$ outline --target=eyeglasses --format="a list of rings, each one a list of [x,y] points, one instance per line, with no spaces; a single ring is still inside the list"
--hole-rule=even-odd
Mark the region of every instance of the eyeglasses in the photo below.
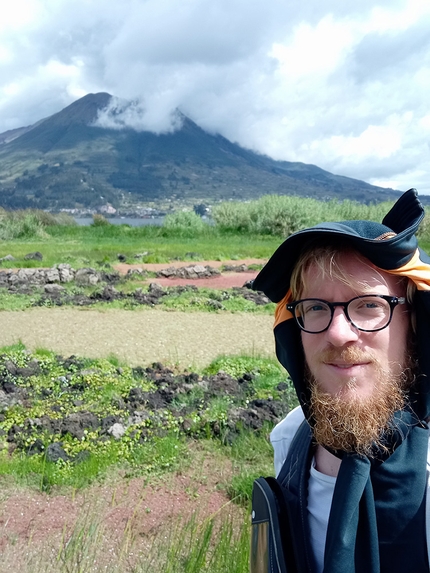
[[[371,332],[382,330],[390,324],[395,306],[406,303],[406,298],[379,294],[358,296],[346,302],[329,302],[324,300],[309,298],[296,301],[286,305],[287,309],[292,313],[300,329],[308,333],[320,333],[326,331],[331,325],[336,307],[342,307],[348,321],[360,331]]]

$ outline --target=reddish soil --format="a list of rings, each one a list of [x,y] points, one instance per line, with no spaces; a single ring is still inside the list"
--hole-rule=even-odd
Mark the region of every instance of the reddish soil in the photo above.
[[[51,495],[29,490],[11,490],[11,486],[3,485],[2,500],[0,504],[0,548],[3,564],[11,561],[14,571],[26,569],[29,554],[58,554],[70,541],[72,533],[85,533],[91,540],[90,529],[96,527],[98,532],[92,534],[97,547],[92,549],[99,565],[105,558],[107,563],[118,563],[117,556],[126,550],[133,559],[146,552],[154,545],[154,539],[162,540],[181,531],[193,515],[199,523],[221,511],[234,518],[238,517],[243,521],[243,510],[230,502],[222,486],[222,482],[230,472],[230,462],[216,463],[217,472],[213,472],[214,462],[197,451],[197,463],[185,473],[170,474],[147,485],[145,478],[119,479],[112,485],[97,485],[73,495]],[[0,566],[2,572],[7,570]]]
[[[195,279],[167,278],[158,277],[145,282],[156,282],[162,286],[183,286],[193,284],[196,286],[217,289],[221,289],[236,287],[241,287],[247,282],[254,279],[259,271],[247,271],[245,272],[224,272],[220,275],[208,278]],[[170,263],[146,264],[132,264],[122,263],[114,265],[115,270],[125,275],[131,269],[143,269],[156,272],[169,267],[173,267],[178,268],[186,266],[193,266],[197,265],[208,266],[215,268],[219,268],[226,265],[235,266],[256,264],[261,265],[266,261],[259,259],[243,259],[245,260],[227,261],[211,261],[187,262],[175,261]]]

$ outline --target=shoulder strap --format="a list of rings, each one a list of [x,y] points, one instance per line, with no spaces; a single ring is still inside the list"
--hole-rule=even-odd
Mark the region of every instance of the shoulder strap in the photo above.
[[[314,566],[314,559],[310,542],[310,534],[307,516],[308,477],[312,456],[312,432],[308,423],[305,419],[299,427],[292,441],[285,461],[278,476],[277,480],[280,485],[288,509],[287,516],[290,526],[291,544],[293,548],[297,570],[301,573],[310,573]]]
[[[293,438],[283,465],[277,477],[278,482],[284,487],[286,487],[291,478],[291,475],[298,466],[299,461],[308,458],[302,454],[308,451],[312,435],[311,429],[306,419],[302,421]]]

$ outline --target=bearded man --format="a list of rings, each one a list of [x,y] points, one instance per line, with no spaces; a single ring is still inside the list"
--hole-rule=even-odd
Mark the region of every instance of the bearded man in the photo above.
[[[430,508],[429,481],[429,441],[430,389],[427,377],[430,371],[430,258],[418,248],[415,234],[425,213],[413,188],[402,195],[381,224],[367,221],[345,221],[341,223],[324,223],[291,235],[278,249],[254,281],[252,288],[263,292],[277,304],[275,331],[277,357],[292,377],[300,405],[275,427],[271,435],[275,456],[275,468],[286,503],[285,515],[281,516],[288,533],[289,566],[281,570],[303,573],[429,573]]]

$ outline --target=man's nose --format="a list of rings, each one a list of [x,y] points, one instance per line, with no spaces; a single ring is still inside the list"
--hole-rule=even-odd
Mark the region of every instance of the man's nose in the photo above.
[[[359,336],[359,330],[350,322],[345,313],[345,310],[341,307],[337,307],[334,311],[332,322],[326,332],[327,339],[333,346],[341,346],[349,342],[353,342],[357,340]]]

